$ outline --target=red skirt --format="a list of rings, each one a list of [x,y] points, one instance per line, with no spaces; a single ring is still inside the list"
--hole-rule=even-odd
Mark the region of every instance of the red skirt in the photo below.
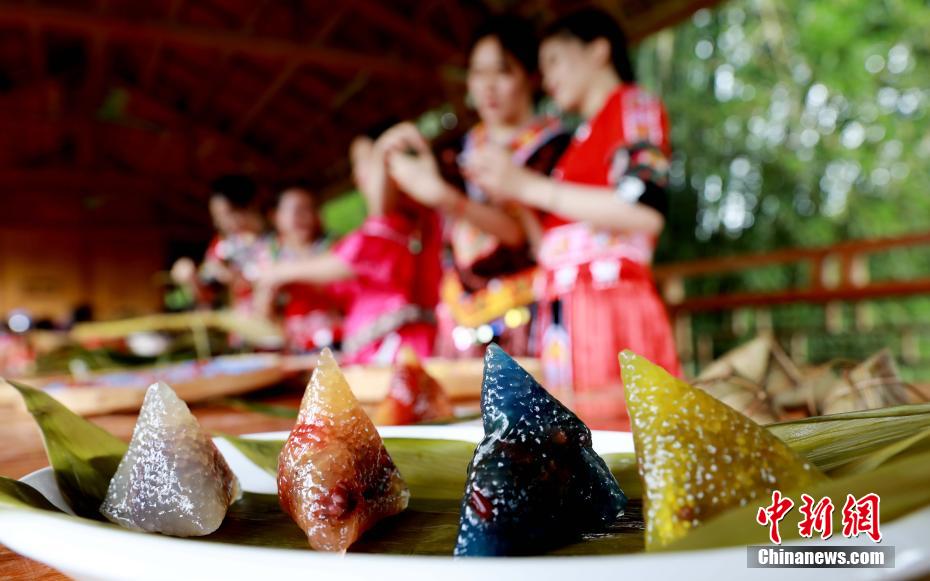
[[[597,284],[592,278],[588,268],[581,267],[572,289],[566,293],[550,296],[550,301],[560,299],[563,324],[568,332],[571,354],[571,393],[562,397],[592,428],[628,429],[629,423],[618,357],[619,352],[629,349],[661,366],[674,375],[681,376],[680,365],[667,312],[656,290],[648,267],[623,259],[619,279],[607,285]],[[551,308],[546,304],[539,309],[541,330],[551,323]]]

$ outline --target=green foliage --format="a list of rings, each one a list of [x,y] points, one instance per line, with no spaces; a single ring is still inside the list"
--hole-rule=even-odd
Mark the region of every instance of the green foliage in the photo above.
[[[921,0],[866,1],[734,0],[713,11],[701,10],[691,20],[646,40],[637,51],[638,69],[642,83],[662,96],[669,110],[675,154],[672,176],[674,209],[661,257],[670,260],[833,243],[844,239],[894,235],[926,228],[930,222],[930,197],[926,192],[930,169],[930,118],[925,79],[930,78],[930,38],[924,32],[930,24],[930,7]],[[913,267],[924,271],[925,260]]]
[[[930,229],[930,95],[926,81],[930,76],[930,6],[924,0],[807,0],[732,0],[651,37],[637,47],[637,67],[641,83],[664,99],[670,114],[674,155],[671,174],[672,213],[658,253],[658,261],[675,261],[833,244],[846,240],[900,235]],[[896,346],[906,325],[916,331],[930,323],[930,305],[921,298],[873,302],[869,307],[877,327],[874,333],[855,333],[850,325],[838,336],[824,333],[822,307],[796,305],[771,312],[775,330],[785,339],[800,331],[810,340],[810,360],[863,356],[876,345]],[[786,265],[687,282],[689,295],[781,290],[807,285],[805,269]],[[873,256],[869,263],[872,280],[909,279],[930,273],[930,251],[915,249]],[[750,338],[727,329],[728,313],[711,313],[695,318],[695,332],[714,336],[717,355],[729,344]],[[930,351],[920,344],[920,361],[930,361]],[[930,377],[922,371],[908,377]],[[912,357],[909,366],[921,363]]]
[[[327,236],[334,238],[338,238],[350,232],[362,224],[365,218],[367,210],[364,198],[360,192],[355,189],[345,194],[328,201],[320,208],[321,219]]]

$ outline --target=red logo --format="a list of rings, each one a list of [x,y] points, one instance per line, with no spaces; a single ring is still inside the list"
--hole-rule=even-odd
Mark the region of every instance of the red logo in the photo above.
[[[779,490],[775,490],[772,494],[772,504],[767,507],[760,507],[757,513],[756,520],[761,526],[769,525],[769,534],[771,542],[775,544],[781,544],[781,539],[779,529],[779,523],[790,511],[795,503],[789,498],[783,497]]]
[[[880,497],[874,493],[869,493],[857,499],[849,493],[842,509],[842,535],[847,538],[854,538],[864,533],[875,542],[880,542],[882,538],[879,514]],[[803,538],[812,538],[817,531],[821,539],[829,539],[833,533],[833,521],[834,505],[830,497],[824,497],[815,503],[814,498],[807,494],[802,494],[799,510],[803,518],[798,524],[799,535]],[[759,508],[756,515],[757,524],[769,527],[769,536],[772,544],[781,544],[779,524],[794,507],[794,501],[782,495],[780,491],[776,490],[772,492],[771,504]]]
[[[799,509],[804,518],[798,525],[800,537],[811,538],[814,531],[819,531],[821,538],[825,540],[831,537],[833,532],[832,523],[832,517],[834,509],[832,501],[829,497],[823,497],[815,506],[813,498],[806,494],[801,494],[802,504]]]
[[[853,495],[848,494],[842,510],[843,526],[842,532],[844,537],[851,538],[856,537],[860,534],[865,533],[875,542],[881,541],[882,535],[879,529],[879,511],[880,497],[874,493],[869,493],[857,500]]]

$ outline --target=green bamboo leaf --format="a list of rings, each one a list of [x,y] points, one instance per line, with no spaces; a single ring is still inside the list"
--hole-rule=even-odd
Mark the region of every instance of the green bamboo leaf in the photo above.
[[[384,438],[385,445],[415,496],[426,498],[460,498],[464,487],[467,468],[474,452],[475,444],[468,442],[431,439],[393,438]],[[225,435],[220,435],[267,474],[277,477],[277,461],[284,440],[261,440]],[[635,453],[613,453],[602,455],[605,461],[629,499],[641,499],[642,487],[638,476]]]
[[[930,405],[915,405],[817,418],[773,425],[769,429],[819,466],[826,466],[846,475],[807,492],[818,497],[827,495],[840,500],[848,493],[859,495],[874,491],[882,495],[882,518],[887,521],[930,503],[925,485],[930,478],[930,453],[926,453],[930,423]],[[353,552],[448,555],[454,543],[467,466],[475,449],[472,442],[387,437],[384,443],[411,487],[412,499],[409,510],[378,525],[353,548]],[[95,425],[74,414],[45,393],[20,384],[15,385],[39,425],[62,493],[78,514],[100,519],[97,509],[126,447],[125,443]],[[306,540],[299,528],[279,508],[276,495],[247,494],[233,506],[219,531],[201,540],[207,541],[309,550]],[[627,516],[607,535],[590,538],[559,550],[556,554],[613,554],[643,551],[643,525],[639,502],[641,491],[634,454],[605,454],[605,460],[632,500]],[[761,543],[767,540],[766,529],[754,523],[755,507],[733,510],[697,530],[703,531],[680,541],[682,549],[746,543],[752,533]],[[261,469],[275,476],[282,441],[256,440],[223,436]],[[0,483],[0,503],[48,509],[52,508],[33,488],[4,478]],[[791,526],[786,519],[782,533],[790,539]]]
[[[872,454],[897,455],[891,451],[911,445],[905,443],[917,433],[930,428],[930,404],[919,404],[891,408],[818,417],[766,426],[769,430],[824,471],[838,470],[837,474],[848,474],[839,468],[852,463],[862,462]],[[434,447],[443,446],[444,440],[417,439],[401,444],[394,444],[395,438],[386,438],[385,443],[405,477],[414,475],[418,467],[415,455],[410,462],[406,458],[420,450],[424,462],[429,466],[437,458],[447,465],[440,474],[455,475],[461,466],[462,480],[473,450],[466,452],[465,447],[457,451],[455,457]],[[273,476],[277,475],[277,457],[284,442],[263,441],[224,436],[254,463]],[[629,498],[636,499],[643,495],[634,453],[610,453],[602,456]],[[457,477],[446,476],[446,481],[454,484],[446,490],[439,486],[429,494],[447,497],[461,480]],[[882,463],[875,458],[870,465],[875,468]]]
[[[272,417],[291,419],[297,419],[299,408],[262,403],[240,398],[225,397],[214,400],[217,404],[227,406],[237,410],[257,413]]]
[[[460,499],[425,499],[414,496],[408,509],[400,514],[382,521],[349,549],[351,553],[450,556],[457,536],[460,505]],[[190,542],[208,542],[282,549],[311,550],[303,532],[281,509],[276,495],[247,493],[231,507],[221,527],[211,535],[186,539]],[[627,514],[608,533],[591,537],[560,549],[554,555],[607,555],[642,552],[644,544],[641,506],[636,500],[628,505]],[[61,518],[79,518],[61,513],[38,492],[26,484],[6,478],[0,478],[0,506],[6,505],[19,508],[33,508],[57,512]],[[103,523],[98,526],[120,528],[113,523]]]
[[[225,440],[231,444],[248,459],[261,469],[273,477],[277,477],[278,458],[282,449],[284,444],[284,440],[268,440],[245,438],[231,435],[219,434],[216,436]]]
[[[447,440],[404,438],[384,438],[385,446],[407,483],[412,495],[418,498],[460,500],[464,490],[467,466],[474,452],[475,444],[470,442]],[[277,460],[284,442],[280,440],[258,440],[225,435],[221,437],[229,442],[260,468],[272,476],[277,476]]]
[[[29,411],[36,421],[41,431],[47,455],[62,495],[74,512],[81,516],[102,520],[98,509],[106,494],[110,481],[129,445],[105,430],[72,412],[66,407],[44,392],[16,382],[8,381],[21,395]]]
[[[31,508],[59,512],[59,509],[54,506],[38,491],[29,485],[20,481],[4,477],[0,477],[0,505]]]
[[[914,404],[880,409],[816,417],[766,426],[770,431],[828,474],[848,463],[857,461],[885,447],[930,428],[930,404]]]
[[[841,508],[848,493],[858,498],[869,493],[877,493],[881,499],[880,518],[882,523],[890,521],[930,505],[930,451],[894,461],[873,471],[833,479],[804,490],[781,491],[798,505],[801,493],[806,493],[818,500],[823,497],[828,497]],[[692,530],[688,535],[664,549],[669,551],[705,549],[729,546],[759,544],[769,544],[768,527],[758,525],[755,519],[759,506],[767,502],[763,501],[758,504],[736,508],[703,525]],[[795,507],[781,522],[779,529],[783,540],[799,539],[798,524],[803,516]],[[834,535],[842,530],[842,510],[835,509],[833,527]]]
[[[450,556],[457,538],[460,510],[460,501],[444,500],[424,500],[413,497],[409,508],[404,512],[381,523],[349,549],[354,553],[367,553]],[[548,554],[563,556],[594,555],[612,555],[642,552],[644,544],[641,504],[637,501],[629,502],[626,515],[607,533],[588,537]]]
[[[220,528],[212,534],[202,537],[190,537],[191,540],[286,549],[310,549],[307,540],[303,532],[291,518],[281,510],[277,494],[261,494],[244,492],[242,497],[230,507]]]
[[[922,452],[930,451],[930,428],[917,433],[910,437],[897,441],[861,458],[845,464],[832,473],[836,476],[858,474],[872,471],[894,458]]]
[[[450,556],[457,536],[460,506],[460,499],[439,499],[419,498],[414,494],[406,511],[382,521],[349,549],[349,553]],[[302,531],[280,508],[276,495],[245,493],[242,499],[231,507],[220,529],[210,535],[190,539],[199,542],[214,542],[284,549],[311,550]],[[636,501],[630,503],[627,514],[611,531],[562,548],[554,554],[563,555],[599,555],[641,552],[644,546],[641,507]]]
[[[384,444],[407,484],[413,497],[424,499],[446,499],[453,500],[457,503],[461,500],[465,487],[467,467],[474,453],[475,443],[453,440],[429,440],[429,444],[424,444],[424,440],[409,438],[384,438]]]
[[[641,499],[643,494],[643,489],[641,480],[639,476],[638,467],[636,457],[634,452],[627,452],[623,453],[617,453],[601,454],[611,472],[623,490],[628,499]]]

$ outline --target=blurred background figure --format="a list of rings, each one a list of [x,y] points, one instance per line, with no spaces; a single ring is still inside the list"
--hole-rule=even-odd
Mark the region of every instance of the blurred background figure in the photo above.
[[[27,332],[32,329],[32,323],[27,313],[20,311],[13,311],[7,316],[6,321],[0,321],[0,374],[16,377],[31,371],[35,356],[28,340]]]
[[[393,128],[384,139],[393,153],[389,159],[390,175],[404,191],[420,202],[443,212],[446,240],[451,251],[442,282],[442,300],[438,309],[439,327],[437,353],[446,357],[480,357],[486,344],[494,340],[513,355],[529,355],[532,314],[535,310],[532,290],[535,267],[534,251],[542,234],[536,215],[516,203],[495,203],[476,183],[458,178],[451,182],[440,176],[440,166],[428,144],[414,126],[408,123]],[[557,118],[536,114],[539,81],[537,65],[538,44],[531,22],[512,16],[498,16],[488,19],[476,32],[469,49],[468,96],[480,121],[465,134],[459,159],[466,161],[475,150],[492,143],[506,150],[514,163],[547,174],[568,144],[568,135]]]
[[[341,319],[338,302],[326,286],[295,282],[274,287],[259,285],[262,292],[256,292],[254,297],[256,313],[265,316],[280,316],[283,326],[289,351],[298,353],[336,346],[341,339]],[[297,262],[320,255],[329,248],[329,242],[323,235],[313,195],[306,187],[296,185],[279,191],[272,213],[275,234],[266,238],[259,251],[257,261],[259,272],[272,269],[275,265]]]
[[[542,358],[559,357],[567,366],[548,382],[551,389],[571,387],[577,409],[588,417],[621,418],[626,414],[621,375],[615,356],[625,349],[632,349],[676,374],[681,374],[674,342],[664,306],[655,289],[650,269],[654,247],[663,228],[668,206],[666,187],[670,149],[666,114],[660,101],[637,87],[627,50],[625,35],[610,15],[592,8],[568,15],[548,27],[539,52],[545,88],[561,109],[579,114],[584,120],[550,177],[513,164],[508,152],[490,143],[478,149],[468,160],[467,175],[495,199],[516,201],[542,212],[544,233],[538,255],[544,278],[541,300],[543,336],[553,337],[552,327],[565,329],[554,346],[543,345]]]
[[[254,278],[257,259],[265,226],[258,207],[257,186],[251,178],[241,175],[226,175],[215,180],[211,185],[211,194],[209,200],[209,211],[216,232],[199,267],[191,258],[181,258],[172,266],[171,275],[174,280],[192,293],[198,305],[204,307],[230,304],[236,311],[247,314],[252,312],[252,284],[250,279]]]
[[[572,365],[572,340],[590,317],[590,340],[601,343],[599,298],[621,292],[587,283],[584,262],[571,290],[537,303],[527,281],[543,243],[591,218],[598,235],[616,233],[615,210],[650,226],[634,236],[640,259],[655,250],[654,276],[674,322],[676,347],[687,375],[695,376],[714,359],[760,333],[772,333],[796,360],[817,365],[838,357],[862,359],[886,346],[900,359],[902,375],[918,383],[930,376],[928,253],[930,100],[927,95],[930,42],[919,26],[930,10],[924,3],[732,0],[716,3],[687,0],[599,3],[627,32],[639,90],[632,117],[609,105],[612,83],[633,87],[621,70],[614,79],[592,73],[594,61],[613,49],[578,28],[546,37],[545,45],[565,49],[562,64],[544,62],[550,95],[538,95],[537,52],[525,21],[495,14],[504,7],[533,22],[556,20],[591,3],[444,2],[411,6],[364,2],[348,13],[341,4],[268,2],[255,6],[223,0],[157,3],[143,10],[128,0],[110,0],[105,6],[39,0],[0,6],[7,41],[0,46],[0,312],[28,311],[37,335],[64,334],[73,305],[91,305],[96,324],[144,318],[160,312],[230,305],[250,313],[249,281],[258,270],[249,250],[264,230],[258,204],[273,184],[307,184],[325,231],[334,240],[359,230],[371,205],[373,217],[387,215],[381,201],[354,190],[348,150],[355,135],[408,120],[381,154],[387,162],[354,177],[391,185],[443,217],[444,271],[436,352],[445,355],[477,355],[486,341],[499,341],[513,353],[543,353],[553,385],[572,385],[574,375],[615,363]],[[546,115],[558,116],[567,128],[585,120],[554,181],[512,192],[489,187],[515,165],[547,174],[550,124]],[[644,149],[628,144],[618,156],[599,141],[600,120],[617,113],[617,124],[655,126],[651,96],[661,96],[673,122]],[[606,287],[625,287],[637,267],[621,259],[618,285],[613,282],[616,260],[591,261]],[[597,214],[588,217],[579,184],[622,192],[599,198]],[[572,278],[572,269],[542,264],[549,293]],[[667,162],[667,212],[656,189],[662,171],[645,180],[637,168],[655,168]],[[210,336],[210,354],[242,349],[225,342],[226,328]],[[283,317],[293,290],[287,285],[270,304]],[[477,168],[494,158],[493,166],[463,180],[461,166]],[[747,266],[734,270],[731,256],[748,254]],[[358,151],[375,151],[374,140],[358,140]],[[68,371],[61,357],[46,369]],[[525,333],[532,315],[540,332]],[[176,35],[186,29],[198,46]],[[648,324],[649,335],[666,326]]]
[[[360,136],[353,142],[350,152],[353,176],[366,201],[368,217],[359,228],[342,239],[331,250],[303,259],[274,265],[263,270],[258,280],[262,292],[272,292],[286,284],[307,283],[319,286],[331,285],[345,306],[344,329],[342,347],[345,361],[352,362],[392,363],[401,346],[409,345],[421,358],[431,355],[435,338],[434,310],[438,299],[440,235],[438,216],[401,192],[387,175],[387,152],[383,141]]]

